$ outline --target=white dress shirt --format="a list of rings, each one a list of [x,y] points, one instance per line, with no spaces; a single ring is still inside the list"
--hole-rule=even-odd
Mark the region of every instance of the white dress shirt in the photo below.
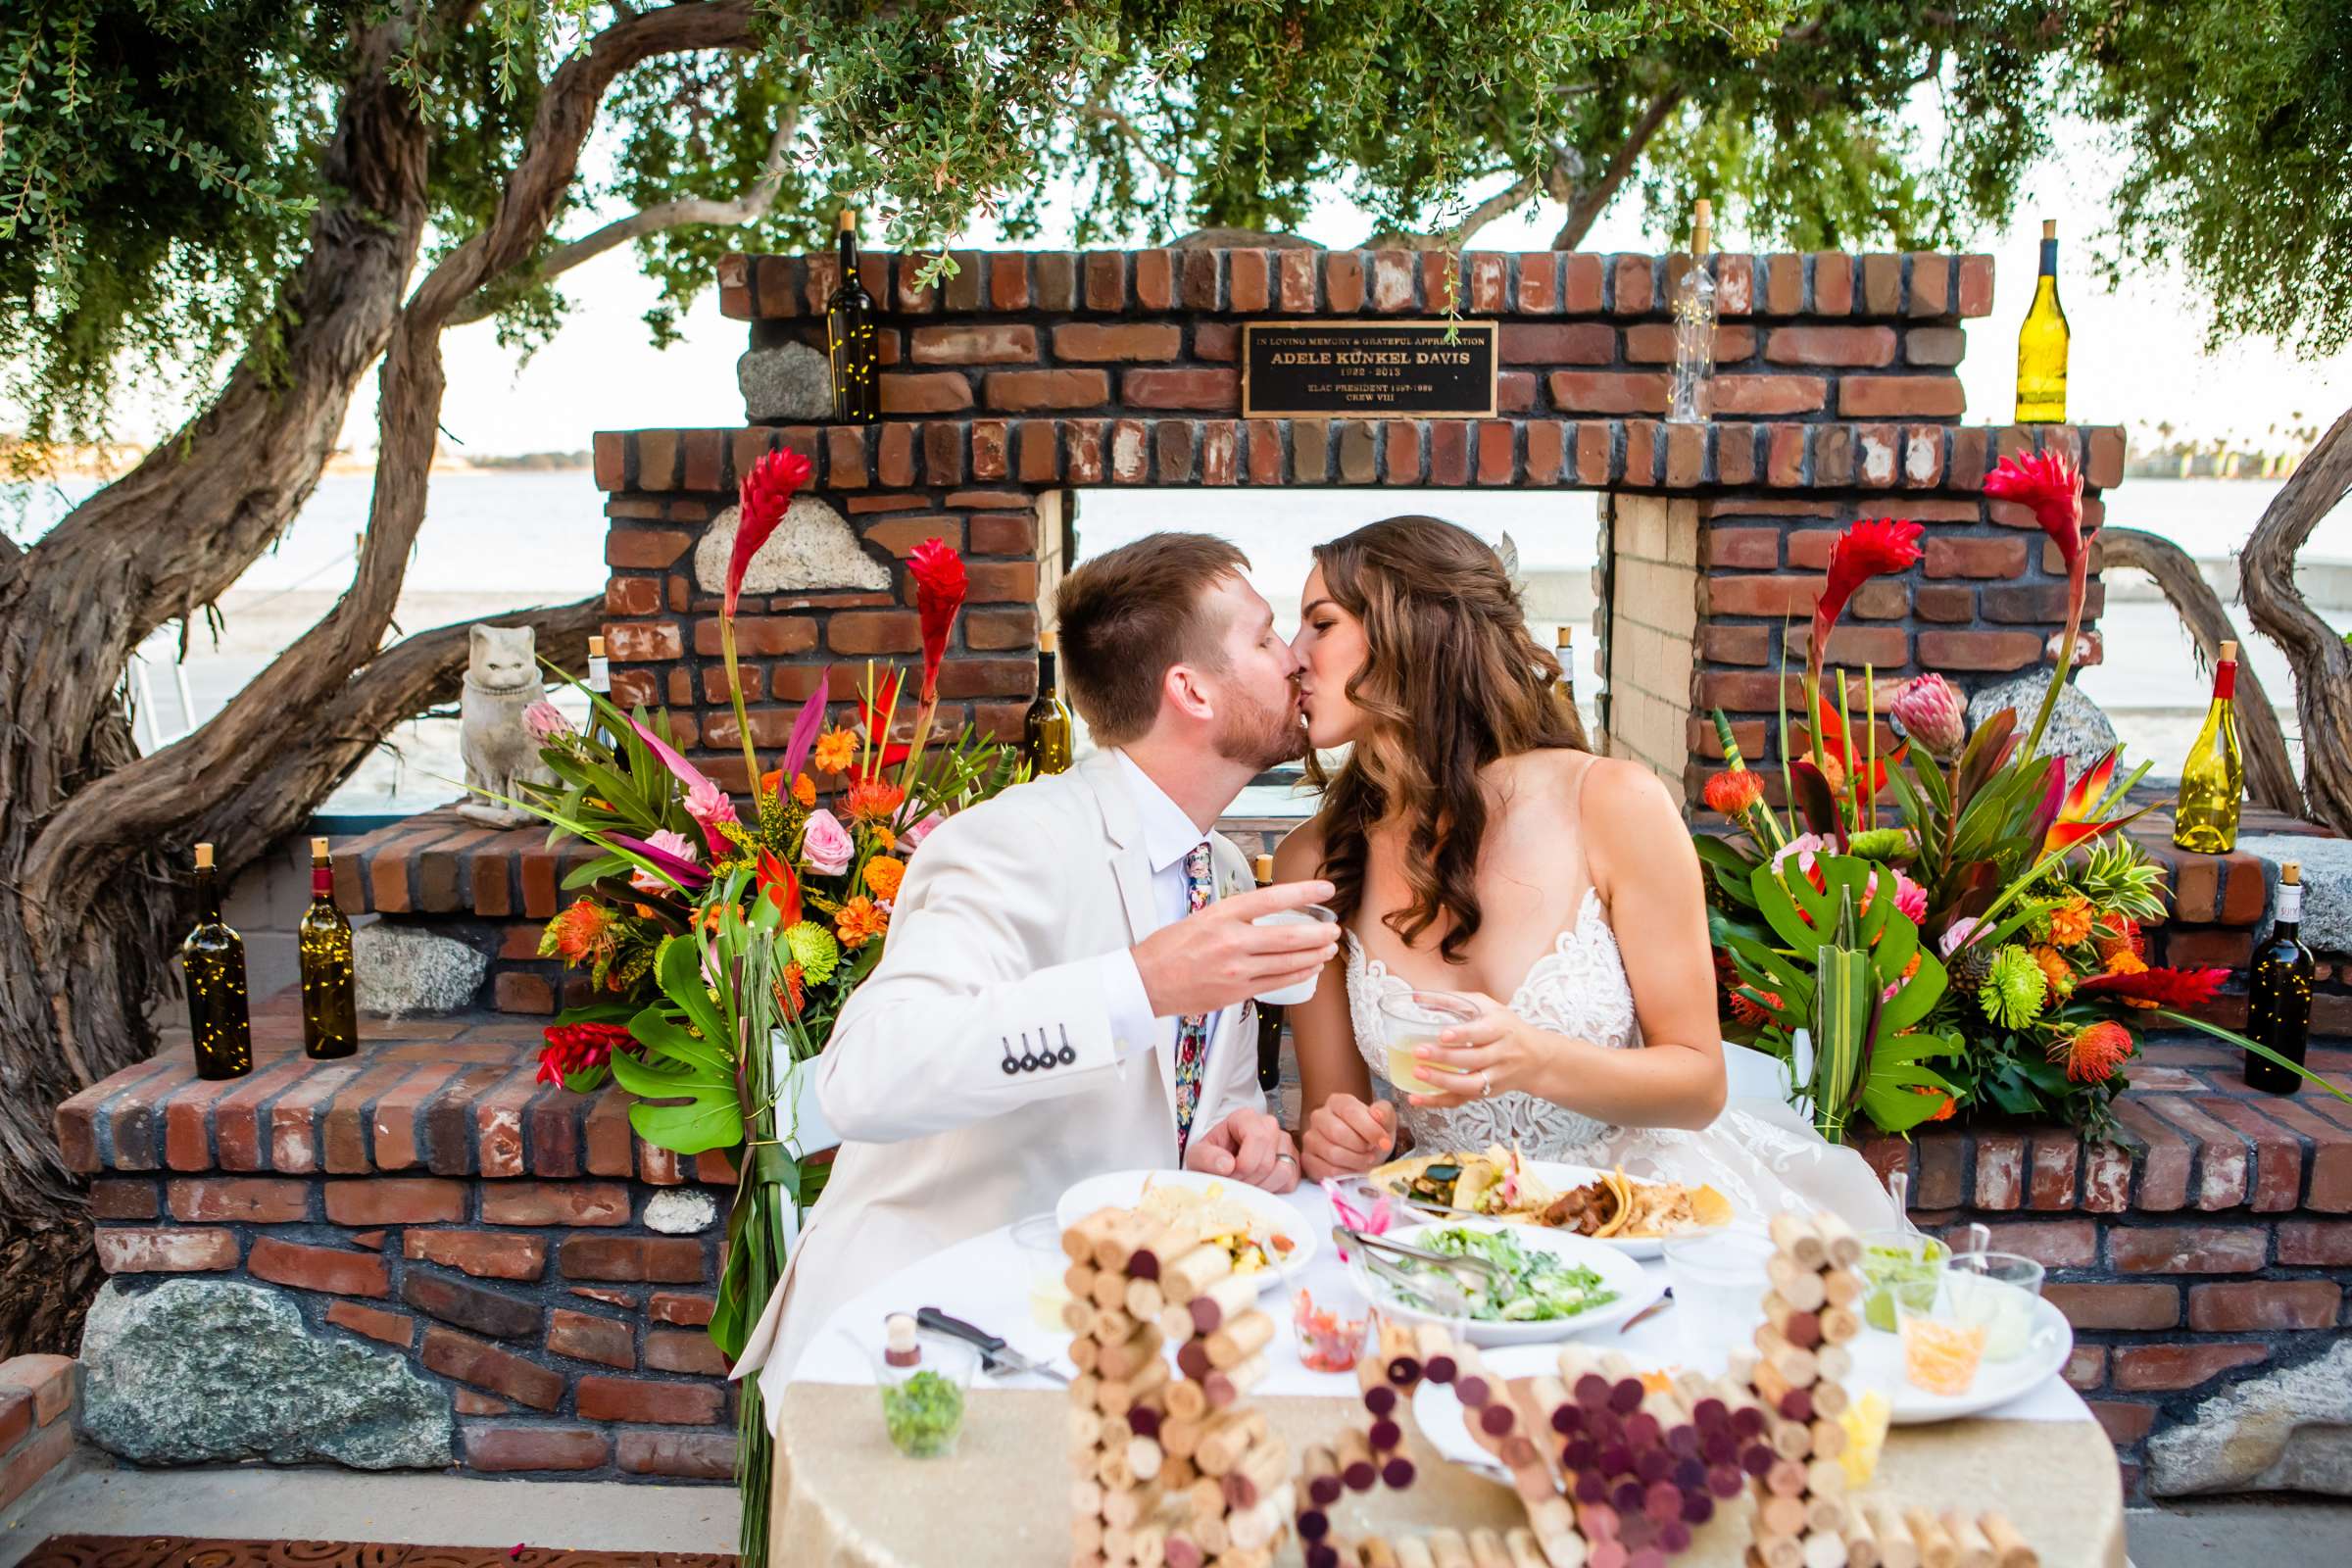
[[[1113,754],[1136,807],[1145,854],[1151,867],[1153,899],[1162,926],[1184,919],[1191,911],[1184,862],[1193,851],[1206,842],[1208,837],[1122,748]],[[1103,956],[1102,987],[1110,1005],[1112,1037],[1126,1054],[1154,1048],[1162,1041],[1162,1019],[1155,1019],[1131,950]],[[1214,1037],[1221,1015],[1210,1014],[1204,1048]],[[1163,1031],[1172,1046],[1175,1031],[1171,1020]]]

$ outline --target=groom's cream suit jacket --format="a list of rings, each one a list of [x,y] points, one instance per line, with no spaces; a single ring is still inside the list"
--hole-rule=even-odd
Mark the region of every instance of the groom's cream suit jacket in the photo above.
[[[1141,1039],[1141,990],[1125,951],[1164,923],[1136,790],[1149,784],[1117,754],[1103,750],[1066,773],[1032,780],[944,821],[911,856],[881,961],[844,1008],[818,1068],[817,1096],[842,1145],[826,1189],[788,1262],[785,1280],[744,1357],[777,1391],[805,1347],[839,1304],[936,1250],[1053,1206],[1072,1182],[1110,1170],[1177,1165],[1173,1018],[1153,1019]],[[1193,1127],[1199,1137],[1239,1107],[1263,1108],[1247,1003],[1215,1020]],[[1248,862],[1230,841],[1210,834],[1219,895],[1251,886]]]

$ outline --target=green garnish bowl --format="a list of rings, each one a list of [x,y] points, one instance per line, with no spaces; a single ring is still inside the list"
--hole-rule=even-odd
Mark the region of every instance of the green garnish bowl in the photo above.
[[[1940,1281],[1951,1254],[1946,1243],[1922,1233],[1893,1229],[1869,1232],[1862,1237],[1864,1251],[1859,1267],[1865,1282],[1864,1318],[1869,1327],[1889,1334],[1897,1331],[1898,1305],[1923,1313],[1933,1307]]]
[[[883,1422],[889,1441],[900,1453],[915,1459],[952,1456],[963,1425],[970,1385],[979,1367],[977,1351],[961,1342],[921,1335],[921,1362],[913,1367],[893,1367],[876,1354],[875,1366]]]

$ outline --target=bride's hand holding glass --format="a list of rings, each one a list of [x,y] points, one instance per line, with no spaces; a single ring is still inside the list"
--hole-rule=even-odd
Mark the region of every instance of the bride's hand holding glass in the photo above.
[[[1497,1000],[1479,992],[1467,991],[1452,994],[1477,1006],[1477,1016],[1440,1031],[1435,1045],[1416,1046],[1413,1054],[1423,1081],[1443,1086],[1442,1092],[1409,1096],[1412,1106],[1436,1109],[1451,1108],[1512,1091],[1548,1098],[1550,1068],[1557,1052],[1558,1039],[1534,1028]]]
[[[1389,1160],[1396,1143],[1397,1122],[1394,1105],[1384,1101],[1365,1102],[1348,1093],[1334,1093],[1309,1115],[1300,1143],[1306,1175],[1314,1180],[1366,1173]]]

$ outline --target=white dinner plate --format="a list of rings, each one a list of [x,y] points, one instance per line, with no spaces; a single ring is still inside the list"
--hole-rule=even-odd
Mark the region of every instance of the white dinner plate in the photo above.
[[[1271,1266],[1260,1275],[1260,1292],[1298,1277],[1318,1253],[1320,1239],[1294,1208],[1268,1193],[1241,1182],[1191,1171],[1154,1169],[1114,1172],[1088,1178],[1068,1188],[1055,1204],[1055,1222],[1064,1231],[1102,1207],[1133,1207],[1141,1201],[1147,1183],[1158,1187],[1181,1187],[1204,1192],[1215,1187],[1247,1206],[1259,1220],[1258,1240],[1269,1244],[1275,1236],[1287,1237],[1293,1245],[1287,1254],[1268,1245],[1266,1250]]]
[[[1400,1301],[1395,1289],[1365,1267],[1360,1253],[1348,1260],[1355,1287],[1384,1313],[1405,1322],[1438,1324],[1482,1348],[1551,1342],[1615,1326],[1650,1304],[1664,1292],[1664,1281],[1652,1277],[1629,1254],[1602,1242],[1561,1231],[1486,1219],[1461,1219],[1396,1228],[1388,1235],[1410,1246],[1428,1234],[1459,1227],[1490,1232],[1506,1230],[1529,1249],[1548,1251],[1573,1264],[1592,1269],[1616,1298],[1573,1317],[1540,1321],[1488,1321],[1441,1315]]]
[[[1531,1159],[1522,1162],[1526,1171],[1553,1192],[1563,1192],[1587,1185],[1606,1173],[1597,1168],[1580,1164]],[[1662,1257],[1663,1238],[1654,1237],[1589,1238],[1632,1257],[1646,1260]],[[1505,1222],[1531,1229],[1545,1229],[1522,1218],[1505,1217]],[[1640,1184],[1642,1178],[1628,1178]]]
[[[1512,1477],[1489,1451],[1477,1444],[1468,1433],[1460,1402],[1450,1388],[1423,1380],[1414,1393],[1412,1410],[1416,1428],[1443,1459],[1500,1485],[1512,1486]],[[1555,1345],[1524,1345],[1503,1348],[1482,1355],[1489,1375],[1505,1381],[1558,1374],[1558,1350]],[[1654,1370],[1648,1363],[1635,1362],[1636,1374]]]
[[[1908,1425],[1939,1422],[1976,1414],[2025,1395],[2061,1372],[2074,1347],[2071,1325],[2055,1305],[2036,1297],[2026,1350],[2005,1361],[1983,1360],[1967,1393],[1943,1396],[1917,1388],[1906,1378],[1899,1334],[1868,1329],[1849,1344],[1855,1362],[1849,1389],[1879,1388],[1888,1396],[1892,1425]]]

